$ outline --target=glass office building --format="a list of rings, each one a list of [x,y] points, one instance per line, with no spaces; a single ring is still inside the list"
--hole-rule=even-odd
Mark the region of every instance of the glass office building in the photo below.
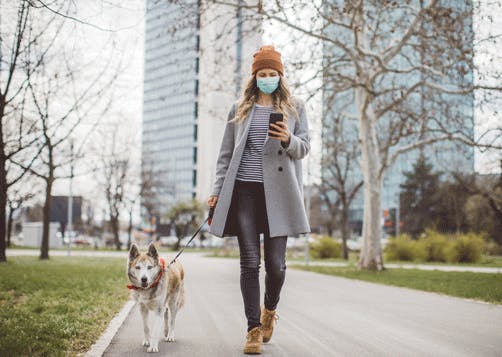
[[[474,138],[474,98],[473,94],[463,95],[441,94],[427,95],[426,90],[419,89],[407,98],[406,106],[400,113],[392,112],[386,114],[379,120],[378,135],[380,140],[385,140],[386,136],[385,131],[389,129],[388,123],[396,122],[396,115],[406,115],[406,110],[421,112],[425,115],[434,116],[441,123],[441,116],[448,116],[453,126],[470,138]],[[342,93],[335,93],[337,84],[329,80],[334,77],[329,68],[331,63],[342,55],[338,48],[326,42],[323,51],[325,71],[323,101],[323,156],[330,154],[327,150],[331,135],[330,126],[336,116],[345,115],[343,132],[349,143],[358,145],[358,120],[354,119],[355,109],[353,89]],[[445,172],[453,168],[466,173],[474,172],[474,153],[472,147],[448,141],[444,141],[422,148],[423,152],[433,165],[435,170]],[[388,168],[384,178],[382,192],[382,210],[392,210],[398,208],[400,187],[404,180],[403,172],[411,170],[417,159],[420,151],[415,150],[400,155],[392,166]],[[410,63],[424,63],[431,52],[429,46],[441,46],[441,44],[429,44],[425,46],[409,46],[390,63],[391,67],[401,69],[410,67]],[[472,26],[472,2],[468,0],[462,1],[453,1],[441,0],[440,6],[471,15],[465,19],[464,26],[461,30],[463,43],[463,47],[472,49],[473,31]],[[406,74],[388,73],[382,76],[375,84],[376,91],[402,84],[405,89],[409,84],[419,82],[424,74],[419,71],[412,71]],[[472,84],[474,74],[469,70],[461,76],[457,73],[448,73],[440,82],[435,77],[434,82],[444,86],[449,86],[454,83],[450,88],[463,84]],[[363,215],[363,192],[362,187],[351,206],[351,222],[354,230],[361,231]],[[349,186],[361,180],[362,176],[357,158],[352,164],[348,180]],[[336,31],[336,39],[350,43],[353,35],[350,31],[345,32],[336,27],[327,26],[326,31]],[[351,77],[355,75],[355,68],[350,64],[337,66],[336,71]],[[376,12],[370,2],[365,2],[365,15],[372,11]],[[326,180],[330,180],[330,172],[325,166],[322,170],[322,177]],[[415,0],[410,3],[418,8],[423,5],[423,1]],[[405,145],[410,143],[403,139],[399,145]],[[342,4],[342,1],[332,0],[330,3]],[[439,60],[448,54],[439,54]],[[384,22],[378,25],[385,28]],[[391,155],[395,148],[390,150]]]
[[[172,202],[193,198],[197,177],[195,168],[197,157],[197,120],[198,74],[199,18],[197,8],[197,1],[185,1],[186,6],[192,7],[187,11],[173,2],[148,0],[146,8],[143,111],[142,156],[142,170],[151,170],[162,186],[163,197],[159,197],[161,207],[169,207]],[[186,13],[194,15],[186,17]],[[162,215],[166,212],[158,212]]]

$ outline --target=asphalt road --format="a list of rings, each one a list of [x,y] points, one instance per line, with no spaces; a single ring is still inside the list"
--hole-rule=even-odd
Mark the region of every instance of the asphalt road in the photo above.
[[[274,356],[452,356],[502,356],[502,306],[456,298],[436,294],[295,270],[288,269],[278,308],[279,319],[272,340],[263,346],[263,355]],[[186,306],[179,312],[175,334],[176,342],[161,342],[159,355],[176,356],[241,356],[246,334],[246,323],[239,284],[239,263],[237,259],[209,258],[194,253],[180,256],[186,272]],[[106,351],[104,356],[151,356],[142,345],[142,324],[138,310],[135,306]],[[264,266],[262,262],[261,276],[262,302],[264,285]]]

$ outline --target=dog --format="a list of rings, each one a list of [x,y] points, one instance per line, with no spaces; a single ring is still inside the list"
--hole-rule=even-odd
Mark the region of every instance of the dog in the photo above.
[[[127,265],[127,275],[131,284],[126,286],[131,290],[132,298],[138,303],[142,317],[144,330],[144,339],[142,345],[147,347],[147,352],[159,352],[158,344],[162,337],[169,342],[174,341],[174,330],[177,313],[183,307],[185,298],[184,285],[184,270],[182,264],[176,261],[167,267],[164,259],[159,256],[156,246],[150,242],[146,253],[140,252],[136,244],[132,244],[129,251]],[[152,316],[149,324],[149,312]]]

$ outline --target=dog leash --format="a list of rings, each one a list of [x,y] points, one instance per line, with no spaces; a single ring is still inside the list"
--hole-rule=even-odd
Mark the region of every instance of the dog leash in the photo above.
[[[165,269],[175,262],[178,257],[197,235],[207,221],[210,225],[212,221],[212,217],[214,213],[214,207],[215,209],[214,205],[212,208],[211,206],[209,211],[208,216],[205,220],[199,227],[189,240],[185,245],[177,254],[174,258],[168,265]]]

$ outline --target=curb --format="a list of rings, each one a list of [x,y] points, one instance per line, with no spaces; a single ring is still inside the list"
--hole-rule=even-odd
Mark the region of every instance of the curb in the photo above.
[[[86,357],[95,357],[102,356],[103,354],[110,344],[112,340],[136,303],[134,300],[129,300],[123,307],[119,313],[112,319],[103,333],[97,341],[93,344],[88,352],[83,355]]]

